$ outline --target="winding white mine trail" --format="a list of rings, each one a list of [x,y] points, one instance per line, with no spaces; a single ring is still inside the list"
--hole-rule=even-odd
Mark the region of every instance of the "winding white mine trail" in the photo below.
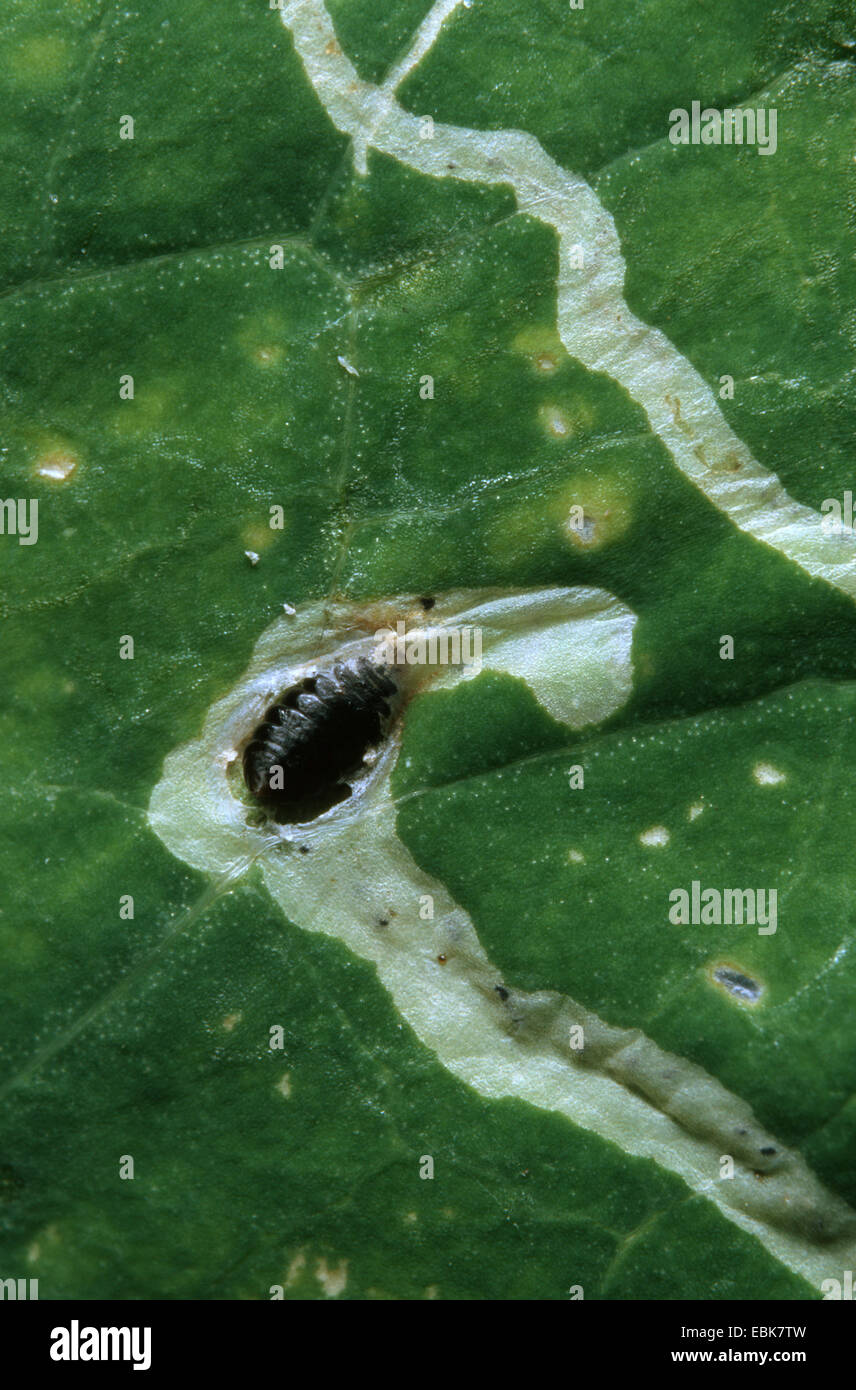
[[[486,132],[436,123],[428,140],[421,119],[404,111],[394,96],[397,86],[425,55],[456,6],[451,0],[439,0],[421,25],[410,54],[394,70],[383,87],[362,81],[339,45],[329,13],[321,0],[283,0],[280,11],[314,90],[336,127],[353,139],[356,171],[366,173],[368,148],[375,149],[429,176],[511,186],[520,210],[555,228],[558,238],[557,330],[567,350],[587,367],[615,378],[644,409],[653,431],[662,440],[680,471],[741,530],[782,553],[808,573],[856,598],[856,533],[847,529],[837,536],[823,532],[820,514],[791,498],[774,473],[765,470],[727,423],[709,386],[664,334],[637,319],[622,298],[625,266],[614,221],[587,182],[556,165],[531,134],[515,130]]]
[[[602,590],[578,588],[524,592],[472,591],[439,596],[427,619],[414,595],[366,605],[309,604],[296,617],[279,619],[261,635],[246,675],[209,712],[200,737],[169,754],[149,805],[149,825],[175,856],[221,880],[257,863],[269,892],[290,922],[337,938],[374,966],[401,1016],[450,1071],[485,1097],[514,1097],[559,1113],[618,1145],[625,1153],[650,1159],[673,1172],[817,1287],[856,1263],[856,1214],[818,1182],[801,1157],[761,1129],[747,1104],[694,1064],[665,1052],[638,1030],[614,1028],[571,998],[549,991],[529,995],[507,986],[480,944],[474,923],[445,888],[420,869],[398,837],[389,777],[400,748],[400,722],[352,797],[309,824],[286,827],[258,825],[241,786],[239,756],[270,702],[305,676],[362,655],[376,658],[378,630],[405,620],[408,633],[476,629],[482,634],[484,667],[521,677],[554,718],[574,729],[598,724],[622,707],[632,691],[631,649],[636,615]],[[405,697],[426,687],[451,686],[475,673],[475,668],[407,665],[397,673]],[[733,1156],[734,1177],[721,1178],[721,1156]],[[326,627],[326,648],[318,652],[318,634]]]

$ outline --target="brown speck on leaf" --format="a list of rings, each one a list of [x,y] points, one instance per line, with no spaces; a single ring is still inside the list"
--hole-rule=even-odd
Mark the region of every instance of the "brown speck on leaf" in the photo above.
[[[673,420],[676,427],[680,429],[685,436],[693,437],[693,429],[681,418],[681,405],[680,398],[666,394],[664,398],[672,414]]]
[[[324,48],[325,55],[329,56],[340,55],[342,51],[335,37],[332,37]]]
[[[441,954],[437,956],[437,962],[440,964],[445,964],[447,960],[447,956],[445,954]]]

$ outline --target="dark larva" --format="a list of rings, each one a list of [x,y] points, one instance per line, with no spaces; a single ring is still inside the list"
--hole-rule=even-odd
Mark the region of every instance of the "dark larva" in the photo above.
[[[390,669],[361,658],[333,667],[332,671],[307,677],[286,691],[266,712],[262,723],[255,729],[243,755],[244,780],[249,791],[281,821],[309,821],[348,797],[352,790],[345,779],[359,771],[370,748],[380,742],[397,687]]]
[[[763,987],[756,981],[744,973],[728,967],[719,967],[713,973],[713,978],[734,996],[745,1001],[754,1003],[759,1000],[763,992]]]

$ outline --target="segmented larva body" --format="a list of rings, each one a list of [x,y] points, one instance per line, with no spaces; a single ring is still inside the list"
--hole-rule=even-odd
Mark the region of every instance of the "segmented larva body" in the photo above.
[[[310,820],[349,796],[351,789],[345,779],[361,770],[368,750],[381,741],[390,712],[390,700],[398,691],[391,669],[364,658],[357,658],[299,681],[266,711],[263,722],[255,729],[243,755],[244,780],[252,796],[277,811],[279,819]]]

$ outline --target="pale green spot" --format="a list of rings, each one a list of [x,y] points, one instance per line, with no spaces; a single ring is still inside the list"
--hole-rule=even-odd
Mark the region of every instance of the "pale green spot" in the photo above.
[[[30,36],[8,55],[8,74],[16,85],[23,86],[28,85],[38,91],[45,91],[58,87],[68,79],[72,70],[75,48],[61,33]]]

